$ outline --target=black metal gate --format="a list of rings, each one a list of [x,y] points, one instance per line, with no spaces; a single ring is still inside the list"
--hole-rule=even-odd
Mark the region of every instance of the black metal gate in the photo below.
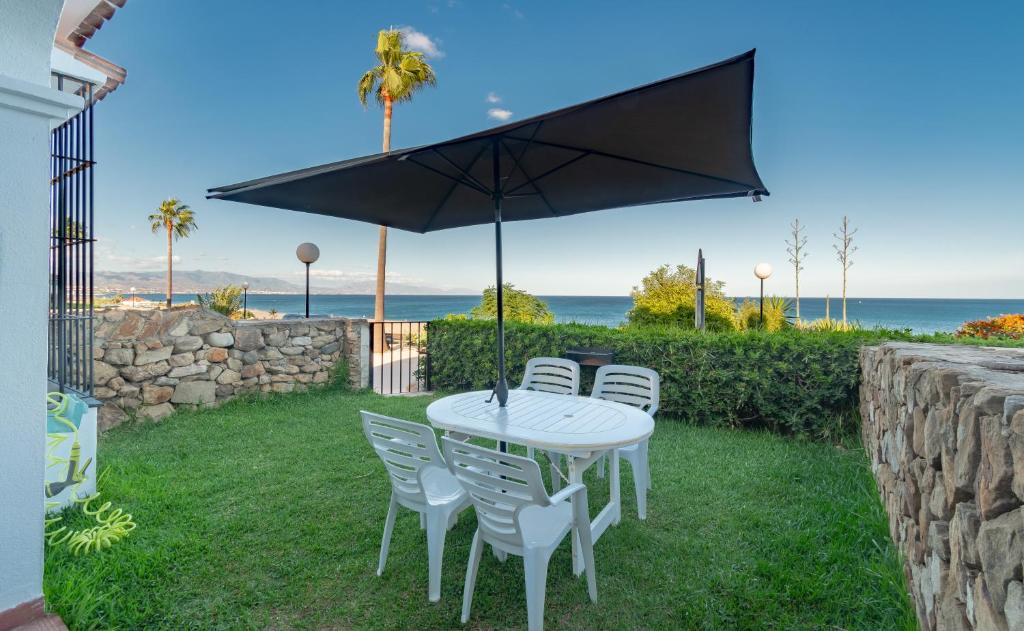
[[[404,394],[429,391],[431,387],[430,380],[430,360],[427,351],[427,321],[385,321],[370,323],[370,385],[373,390],[381,394]]]
[[[78,83],[75,92],[85,97],[85,109],[55,129],[51,134],[50,263],[49,275],[48,378],[63,391],[71,390],[87,396],[93,395],[93,219],[93,171],[94,163],[92,86]],[[58,89],[65,90],[64,77],[57,76]]]

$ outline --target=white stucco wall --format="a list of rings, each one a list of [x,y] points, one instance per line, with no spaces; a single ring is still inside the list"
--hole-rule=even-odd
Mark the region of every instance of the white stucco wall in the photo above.
[[[42,533],[46,379],[45,364],[47,310],[49,161],[48,139],[52,118],[81,105],[81,99],[49,89],[50,49],[63,0],[0,0],[0,323],[0,357],[18,358],[0,368],[0,612],[39,597],[42,593],[43,537]]]

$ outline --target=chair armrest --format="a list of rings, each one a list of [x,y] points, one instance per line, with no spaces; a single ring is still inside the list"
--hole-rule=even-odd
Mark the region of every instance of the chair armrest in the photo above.
[[[585,493],[586,487],[581,483],[577,482],[569,485],[562,489],[554,495],[549,497],[549,501],[551,505],[556,505],[570,498],[583,490]]]

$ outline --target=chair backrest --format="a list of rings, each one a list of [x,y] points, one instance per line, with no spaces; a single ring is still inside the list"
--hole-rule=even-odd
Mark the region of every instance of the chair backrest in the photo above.
[[[414,502],[425,503],[426,498],[418,477],[419,471],[426,466],[446,467],[439,451],[433,430],[428,426],[365,411],[361,411],[364,434],[386,467],[393,489],[396,494]]]
[[[579,395],[580,367],[578,363],[568,359],[548,357],[531,358],[527,364],[523,380],[519,388],[523,390],[534,390],[569,395]]]
[[[653,417],[658,410],[660,399],[660,378],[657,372],[647,368],[625,365],[606,365],[598,368],[591,397],[617,402],[640,408]]]
[[[504,542],[514,546],[522,546],[523,542],[517,519],[519,509],[533,505],[545,506],[549,504],[549,498],[545,490],[539,465],[532,459],[501,452],[444,437],[443,442],[445,456],[449,469],[467,492],[476,512],[478,525],[486,537]]]

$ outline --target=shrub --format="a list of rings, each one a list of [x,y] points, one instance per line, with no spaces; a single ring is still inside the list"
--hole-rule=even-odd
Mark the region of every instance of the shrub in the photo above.
[[[753,330],[758,329],[772,332],[782,330],[794,326],[788,315],[791,308],[791,302],[785,298],[774,296],[769,296],[764,299],[764,322],[761,321],[760,303],[756,300],[745,299],[737,310],[737,320],[741,330]]]
[[[119,293],[112,296],[105,297],[101,296],[94,299],[94,306],[98,308],[112,306],[121,305],[124,301],[124,296]]]
[[[1024,314],[1008,314],[982,320],[970,321],[963,323],[954,335],[958,337],[973,337],[985,339],[1000,338],[1014,340],[1024,340]]]
[[[858,354],[862,345],[905,336],[895,332],[868,331],[846,332],[809,332],[790,329],[775,334],[761,331],[706,333],[669,328],[606,327],[571,324],[544,326],[509,323],[506,336],[508,379],[513,386],[521,379],[528,357],[563,355],[567,348],[578,346],[609,347],[615,352],[615,362],[650,367],[661,375],[661,405],[659,415],[707,425],[767,427],[780,432],[830,435],[830,425],[855,405],[860,377]],[[430,322],[428,344],[432,387],[441,390],[490,389],[496,376],[495,326],[487,322],[445,320]],[[581,391],[586,393],[592,385],[593,371],[585,369]]]
[[[503,304],[504,317],[506,321],[511,321],[544,324],[554,323],[554,316],[545,302],[522,290],[518,290],[510,283],[504,283]],[[495,319],[497,315],[497,299],[495,287],[489,287],[484,290],[481,304],[471,310],[470,314],[473,319]]]
[[[822,332],[826,331],[839,332],[844,332],[859,331],[864,329],[858,321],[849,321],[845,322],[829,318],[821,318],[821,319],[810,321],[804,321],[798,324],[799,329]]]
[[[200,306],[222,314],[228,317],[233,318],[240,315],[242,304],[242,288],[234,285],[228,285],[214,290],[215,291],[205,294],[198,294],[197,297]]]
[[[635,305],[627,314],[628,324],[640,326],[670,326],[687,329],[694,329],[696,290],[696,273],[694,269],[681,264],[674,269],[667,265],[663,265],[646,276],[639,287],[634,287],[631,294]],[[734,302],[724,295],[724,283],[707,278],[705,284],[705,324],[708,331],[730,331],[738,329]]]

